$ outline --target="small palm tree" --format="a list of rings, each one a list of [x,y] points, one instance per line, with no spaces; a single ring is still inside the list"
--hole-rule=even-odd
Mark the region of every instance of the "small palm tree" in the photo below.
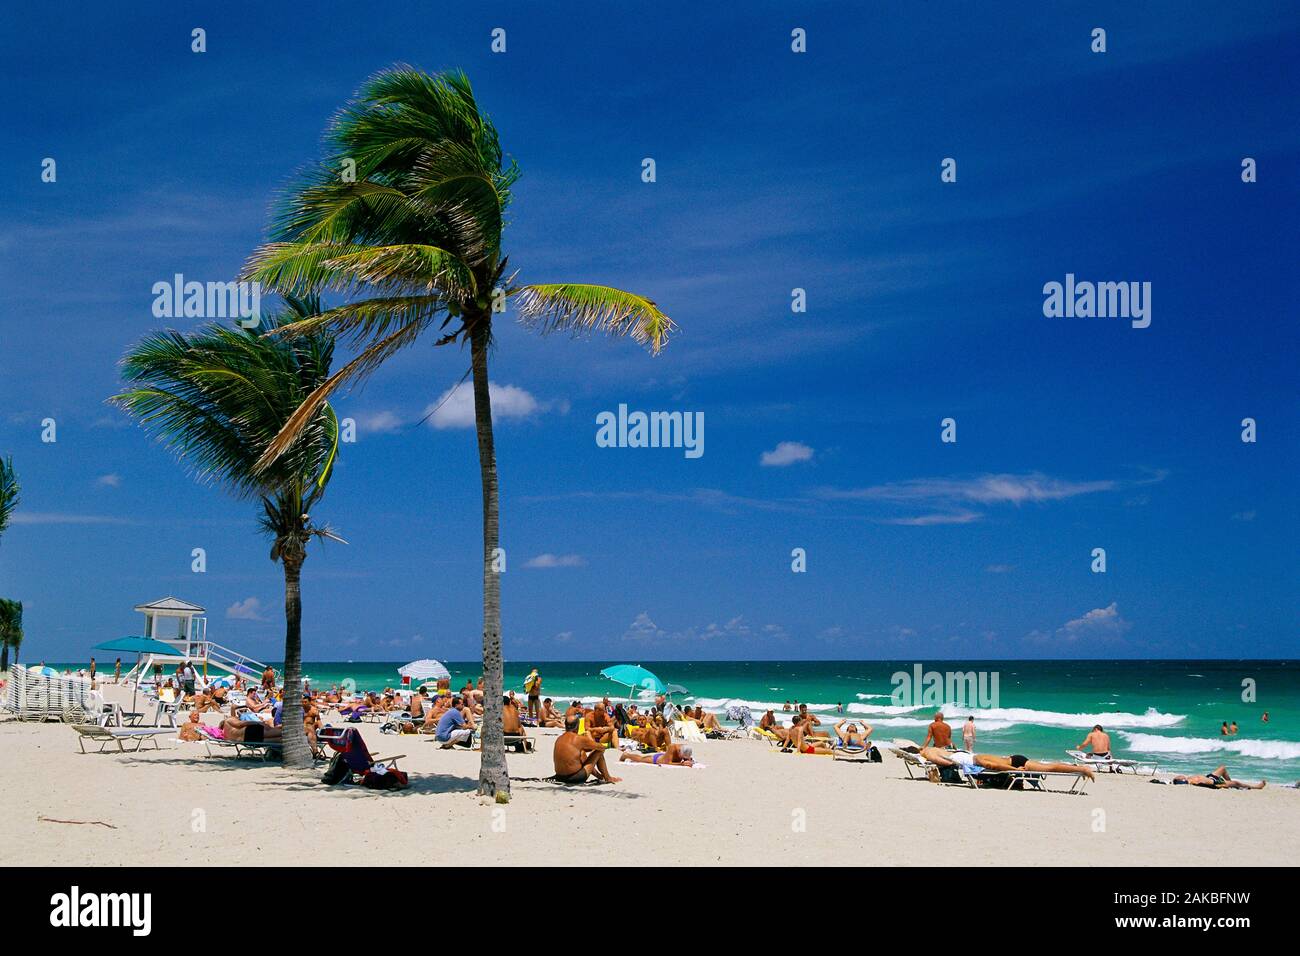
[[[9,666],[9,650],[13,649],[16,663],[23,636],[22,620],[23,616],[23,605],[20,601],[0,599],[0,675],[7,673]]]
[[[522,320],[544,331],[597,331],[630,336],[658,353],[675,326],[651,299],[598,284],[518,285],[510,273],[502,241],[517,166],[505,163],[496,128],[478,106],[467,78],[460,71],[434,76],[401,66],[373,77],[333,123],[327,160],[292,191],[273,229],[274,241],[256,250],[243,275],[281,293],[336,292],[350,300],[281,330],[286,336],[330,330],[362,351],[311,395],[269,447],[258,467],[267,467],[296,440],[299,431],[338,387],[369,375],[394,353],[433,333],[436,345],[469,345],[483,506],[483,668],[485,700],[479,794],[509,797],[509,780],[502,728],[502,665],[499,574],[495,571],[499,540],[499,497],[488,368],[494,318],[513,297]]]
[[[0,536],[8,528],[13,513],[20,501],[20,486],[16,472],[13,467],[12,458],[0,459]]]
[[[261,530],[274,540],[269,557],[283,565],[286,619],[283,718],[283,760],[288,767],[310,767],[312,757],[303,729],[301,662],[301,570],[312,538],[342,539],[310,518],[332,474],[338,447],[338,423],[331,406],[322,403],[273,466],[259,470],[253,467],[296,410],[328,379],[334,342],[321,334],[286,339],[262,337],[258,332],[212,324],[189,336],[173,331],[151,334],[129,351],[123,361],[123,377],[132,387],[109,400],[134,416],[163,443],[167,444],[202,482],[221,482],[237,497],[262,501]],[[316,313],[320,306],[312,300],[290,300],[292,319]],[[264,330],[276,330],[288,317],[281,315],[262,319]]]

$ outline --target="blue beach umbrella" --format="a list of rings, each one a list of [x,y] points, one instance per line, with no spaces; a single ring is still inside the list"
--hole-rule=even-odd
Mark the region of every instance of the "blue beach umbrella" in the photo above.
[[[137,653],[137,669],[145,654],[162,655],[173,655],[177,653],[174,647],[152,638],[140,636],[127,636],[96,645],[94,649],[98,650],[122,653]],[[133,686],[132,703],[132,712],[135,711],[137,693],[141,675],[137,673]]]
[[[35,665],[28,668],[29,673],[33,673],[40,676],[51,677],[55,677],[59,676],[59,672],[53,668],[46,666]]]
[[[648,690],[656,694],[662,694],[666,692],[667,686],[660,678],[650,671],[638,665],[621,664],[609,667],[601,671],[600,675],[612,681],[623,685],[634,691],[641,690]]]

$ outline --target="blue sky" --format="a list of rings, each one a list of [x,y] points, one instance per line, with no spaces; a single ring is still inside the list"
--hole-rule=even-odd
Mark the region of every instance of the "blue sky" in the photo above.
[[[506,656],[512,660],[1297,656],[1297,650],[1296,176],[1300,168],[1300,12],[1287,2],[1221,10],[1210,4],[965,5],[941,11],[904,4],[750,4],[719,12],[688,4],[386,4],[379,11],[321,2],[308,14],[250,4],[84,6],[55,2],[13,14],[0,43],[9,91],[0,229],[0,445],[24,478],[24,507],[0,545],[0,592],[27,603],[25,660],[83,658],[93,643],[140,629],[132,605],[171,593],[208,607],[211,637],[251,654],[279,657],[282,580],[248,506],[192,481],[173,459],[107,405],[123,350],[153,328],[151,285],[178,272],[198,281],[229,279],[264,234],[269,204],[296,169],[316,158],[327,121],[369,74],[397,62],[466,70],[521,169],[506,244],[523,280],[607,282],[654,297],[682,330],[655,359],[629,341],[546,339],[502,321],[492,377],[501,389],[498,453],[502,491]],[[479,491],[472,429],[421,418],[467,369],[464,353],[416,346],[336,404],[360,425],[318,512],[349,540],[314,552],[304,569],[307,659],[474,658],[480,637]],[[1042,286],[1065,278],[1152,283],[1152,322],[1044,318]],[[597,448],[595,416],[618,408],[704,412],[706,451]],[[1259,182],[1241,182],[1242,157],[1258,160]],[[957,443],[939,442],[942,418],[957,419]],[[808,53],[790,52],[792,28],[807,29]],[[1259,421],[1256,444],[1239,440],[1243,417]],[[207,53],[190,52],[191,28],[207,30]],[[1107,53],[1090,52],[1092,28],[1107,29]],[[957,183],[939,182],[944,157],[957,159]],[[808,312],[790,312],[794,287],[807,289]],[[507,53],[489,51],[494,27],[507,30]],[[194,547],[207,550],[207,573],[189,571]],[[1107,549],[1107,573],[1090,572],[1094,547]],[[57,160],[57,183],[40,182],[43,158]],[[44,418],[57,420],[58,442],[40,442]],[[657,182],[640,181],[642,158],[656,159]],[[807,549],[807,573],[790,571],[795,547]]]

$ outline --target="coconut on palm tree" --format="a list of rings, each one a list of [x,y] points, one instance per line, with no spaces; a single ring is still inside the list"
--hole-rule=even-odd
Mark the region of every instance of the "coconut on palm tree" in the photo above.
[[[291,767],[310,766],[312,757],[303,727],[301,663],[301,570],[312,538],[341,539],[311,517],[331,477],[338,448],[338,421],[330,405],[321,403],[270,467],[257,469],[255,465],[298,408],[329,379],[334,341],[320,334],[290,338],[264,337],[257,331],[211,324],[188,336],[173,330],[150,335],[131,349],[123,360],[123,377],[131,387],[109,400],[132,414],[204,482],[219,482],[239,498],[261,501],[260,529],[272,539],[270,558],[283,566],[285,597],[284,697],[282,714],[284,763]],[[293,319],[319,312],[319,305],[311,300],[290,300]],[[262,318],[262,330],[276,330],[287,318],[283,315]]]
[[[496,128],[478,106],[467,78],[460,72],[432,76],[403,66],[375,75],[333,122],[326,160],[290,193],[273,227],[273,240],[256,250],[242,276],[284,293],[333,292],[342,302],[280,330],[284,336],[329,331],[362,350],[312,395],[268,448],[258,467],[271,467],[336,388],[366,377],[397,351],[433,334],[437,345],[456,343],[469,346],[483,503],[483,666],[485,711],[479,793],[508,797],[509,783],[502,730],[502,665],[499,580],[495,562],[499,540],[498,488],[488,367],[494,319],[513,298],[522,321],[542,330],[599,331],[632,338],[658,353],[675,325],[649,298],[601,285],[569,283],[518,284],[509,270],[502,237],[517,165],[504,162]]]

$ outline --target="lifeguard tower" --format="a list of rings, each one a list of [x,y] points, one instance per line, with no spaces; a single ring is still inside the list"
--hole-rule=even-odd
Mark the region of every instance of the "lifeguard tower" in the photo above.
[[[247,656],[207,640],[205,609],[200,606],[169,596],[159,600],[135,606],[135,610],[145,615],[144,635],[175,648],[175,654],[157,654],[144,656],[128,676],[134,678],[138,672],[141,680],[151,673],[155,664],[175,665],[188,660],[206,676],[210,669],[254,679],[260,676],[266,665]]]

